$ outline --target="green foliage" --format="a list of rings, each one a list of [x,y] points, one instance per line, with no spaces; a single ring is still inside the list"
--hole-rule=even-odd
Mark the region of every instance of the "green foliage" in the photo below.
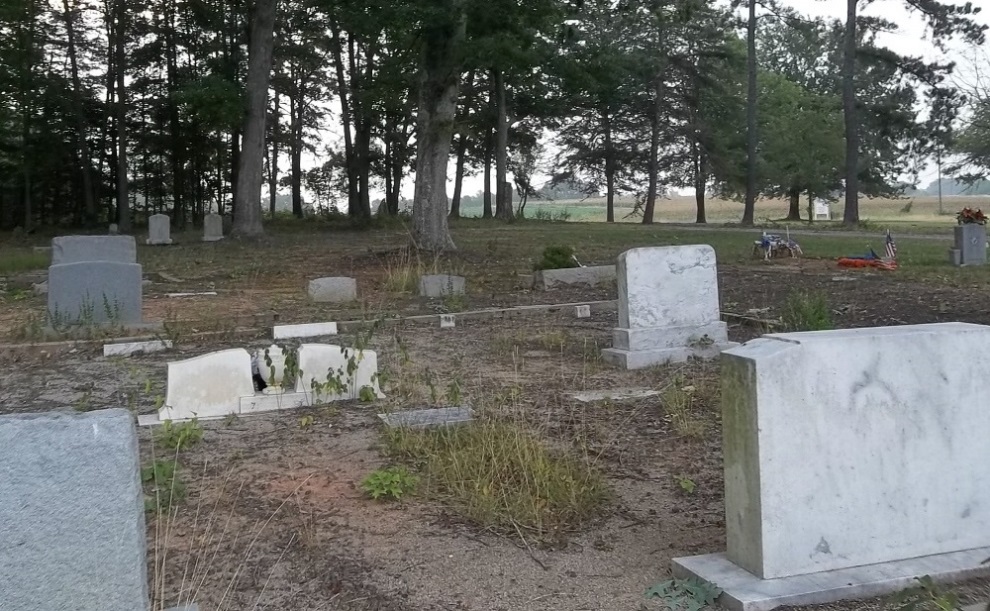
[[[145,510],[167,511],[186,497],[186,488],[177,471],[178,463],[174,460],[156,460],[150,465],[141,468],[141,479],[145,487]]]
[[[3,256],[0,259],[0,274],[10,274],[19,272],[45,269],[48,265],[50,260],[50,255],[46,253],[25,252],[13,251],[5,251]]]
[[[156,444],[165,448],[178,451],[184,450],[197,444],[202,440],[204,430],[195,418],[191,420],[176,424],[169,420],[164,421],[155,433],[154,438]]]
[[[786,331],[814,331],[829,330],[834,328],[831,312],[826,295],[822,292],[791,291],[784,305],[781,320]]]
[[[372,499],[397,500],[413,492],[419,479],[403,467],[394,466],[374,471],[361,484],[362,488]]]
[[[678,485],[682,491],[688,494],[693,494],[697,486],[693,479],[686,476],[677,476],[676,478]]]
[[[920,583],[917,587],[904,590],[893,597],[888,604],[896,611],[959,611],[961,606],[957,595],[951,592],[945,592],[934,582],[930,576],[926,575],[916,579]]]
[[[715,606],[717,598],[722,594],[722,590],[714,584],[695,578],[673,579],[660,583],[646,591],[645,596],[650,599],[659,599],[672,611],[699,611],[707,606]]]
[[[570,268],[578,267],[575,257],[575,251],[571,246],[552,245],[546,247],[543,251],[541,260],[534,265],[534,270],[538,271],[543,270]]]
[[[386,447],[390,454],[415,466],[423,476],[424,493],[443,502],[465,518],[482,526],[517,534],[517,528],[524,528],[540,537],[551,537],[575,528],[597,513],[610,497],[602,474],[584,460],[564,450],[552,449],[541,439],[520,424],[507,422],[483,422],[432,430],[399,428],[386,430]]]

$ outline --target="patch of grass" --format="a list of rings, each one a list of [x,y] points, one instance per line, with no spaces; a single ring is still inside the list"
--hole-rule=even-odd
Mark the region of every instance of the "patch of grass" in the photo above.
[[[788,297],[784,305],[781,318],[783,326],[786,331],[813,331],[830,330],[834,328],[830,308],[825,294],[821,292],[792,291]]]
[[[412,463],[423,475],[422,492],[446,504],[466,519],[483,527],[521,535],[523,530],[543,539],[575,529],[598,512],[610,496],[603,476],[584,460],[565,451],[552,449],[543,440],[520,424],[508,422],[486,421],[462,426],[433,430],[389,429],[386,433],[386,448],[393,457]]]
[[[155,460],[153,463],[141,469],[141,479],[146,488],[145,507],[147,511],[154,511],[167,512],[175,505],[183,500],[186,495],[186,487],[177,472],[179,463],[175,460]]]
[[[177,451],[187,449],[199,443],[202,439],[204,431],[202,427],[195,418],[189,421],[176,424],[168,420],[164,421],[159,429],[155,432],[154,439],[155,443],[166,448]]]
[[[4,252],[0,259],[0,274],[6,274],[47,269],[49,265],[51,256],[49,253],[37,253],[32,251],[28,251],[12,250],[14,251]]]
[[[662,401],[665,413],[669,418],[672,429],[678,436],[696,439],[704,438],[709,429],[709,423],[695,408],[698,392],[696,386],[687,384],[681,379],[677,379],[663,392]]]

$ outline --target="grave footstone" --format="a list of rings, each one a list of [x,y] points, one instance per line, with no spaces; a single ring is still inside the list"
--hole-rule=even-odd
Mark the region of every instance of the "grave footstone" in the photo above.
[[[616,278],[616,266],[612,265],[604,266],[591,266],[555,269],[536,271],[534,278],[535,287],[545,290],[550,290],[562,286],[583,286],[591,288],[607,285],[614,282]]]
[[[447,407],[377,414],[387,428],[410,428],[415,429],[441,427],[467,423],[473,421],[473,410],[469,407]]]
[[[153,245],[169,245],[173,242],[170,237],[170,216],[163,214],[156,214],[149,217],[148,221],[149,229],[149,237],[146,244]]]
[[[419,295],[432,298],[442,297],[450,295],[463,295],[465,292],[465,278],[461,276],[445,275],[425,275],[420,277],[419,282]]]
[[[628,369],[636,369],[672,362],[683,362],[692,357],[713,358],[726,348],[733,346],[727,339],[727,326],[720,318],[715,251],[708,245],[637,248],[622,253],[618,260],[619,324],[613,334],[613,348],[602,351],[604,360]]]
[[[309,282],[308,289],[308,295],[312,300],[317,302],[344,303],[357,300],[357,284],[356,279],[347,277],[327,277],[315,279]]]
[[[674,559],[675,575],[691,575],[717,583],[725,592],[722,602],[732,609],[765,610],[776,606],[829,602],[840,598],[873,596],[910,586],[914,578],[927,574],[938,580],[990,575],[990,531],[990,431],[990,390],[983,382],[983,365],[990,354],[990,327],[960,322],[892,327],[768,335],[722,353],[721,382],[727,553]]]
[[[204,234],[203,241],[209,242],[222,240],[224,236],[223,227],[223,221],[221,216],[217,214],[208,214],[204,216],[203,223]]]
[[[450,314],[441,314],[439,317],[440,327],[441,329],[456,328],[456,319],[454,315]]]
[[[124,263],[137,263],[137,257],[136,242],[133,236],[105,236],[60,236],[52,239],[52,265],[71,263],[97,261],[104,261]]]
[[[144,611],[149,609],[144,502],[140,479],[138,443],[132,415],[121,408],[77,414],[0,415],[0,609],[7,611],[72,610],[111,610]]]
[[[142,267],[135,263],[123,263],[97,260],[85,262],[68,263],[52,265],[49,269],[48,292],[48,312],[53,325],[97,324],[127,324],[140,323],[142,319]]]
[[[591,312],[590,305],[580,305],[575,307],[575,318],[590,318]]]

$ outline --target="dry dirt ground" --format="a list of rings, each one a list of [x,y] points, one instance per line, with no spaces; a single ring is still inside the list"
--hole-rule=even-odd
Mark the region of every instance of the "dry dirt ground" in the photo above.
[[[723,550],[724,534],[717,365],[698,363],[632,372],[619,371],[600,362],[599,350],[609,345],[617,314],[604,311],[580,320],[565,310],[518,319],[460,321],[454,330],[409,324],[381,329],[370,340],[388,377],[385,400],[377,404],[348,403],[205,423],[203,442],[183,453],[181,474],[189,494],[169,517],[148,513],[149,559],[157,605],[196,600],[202,609],[472,610],[631,610],[664,608],[644,598],[644,590],[668,578],[672,557]],[[599,518],[577,531],[543,539],[489,532],[463,522],[439,504],[415,497],[400,503],[372,502],[358,487],[364,476],[388,463],[381,453],[379,411],[451,403],[472,404],[481,416],[522,419],[550,441],[577,452],[604,472],[614,498]],[[214,280],[205,278],[151,285],[146,313],[162,315],[167,305],[191,320],[214,320],[223,331],[207,340],[195,335],[195,325],[175,331],[175,352],[124,359],[102,357],[99,346],[0,348],[9,364],[0,375],[0,413],[86,410],[122,406],[150,414],[165,394],[166,362],[228,347],[264,347],[271,329],[234,334],[232,316],[270,314],[284,320],[334,320],[344,316],[373,317],[375,305],[335,311],[306,306],[295,283],[270,281],[214,297],[172,301],[159,295],[169,290],[209,289]],[[719,276],[724,311],[770,320],[794,287],[825,290],[839,327],[949,321],[990,323],[990,293],[905,282],[897,274],[841,272],[825,261],[722,266]],[[500,305],[615,299],[615,289],[540,292],[528,291],[512,271],[486,284],[474,283],[466,304],[381,294],[369,299],[395,315]],[[657,389],[661,396],[631,401],[577,402],[568,391],[634,386]],[[381,287],[381,264],[362,265],[353,262],[343,272]],[[988,597],[987,582],[971,582],[956,589],[968,601]],[[762,331],[752,324],[731,324],[730,338],[744,342]],[[149,429],[140,430],[144,464],[158,454]],[[883,600],[830,605],[829,609],[880,609]],[[672,403],[674,395],[687,401],[676,411]]]

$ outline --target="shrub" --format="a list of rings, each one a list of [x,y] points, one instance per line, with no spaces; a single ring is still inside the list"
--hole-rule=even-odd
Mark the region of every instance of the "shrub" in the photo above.
[[[549,246],[545,248],[542,254],[542,258],[534,267],[535,271],[544,270],[579,267],[574,258],[575,253],[573,248],[566,246],[558,246]]]

